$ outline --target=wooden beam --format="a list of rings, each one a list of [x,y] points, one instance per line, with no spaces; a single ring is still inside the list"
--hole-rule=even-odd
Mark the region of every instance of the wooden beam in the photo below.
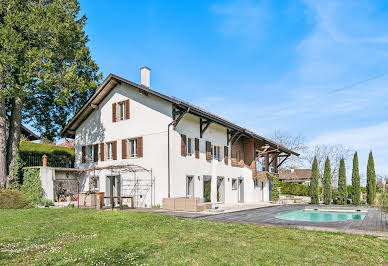
[[[234,130],[227,129],[227,145],[229,145],[229,144],[237,134],[238,132]]]
[[[233,138],[231,141],[232,145],[238,140],[239,140],[240,137],[243,136],[243,133],[237,132],[236,134],[237,138]]]
[[[201,117],[200,120],[200,138],[204,137],[203,136],[203,135],[209,126],[212,122],[213,121],[207,120],[203,120]]]
[[[183,117],[184,115],[190,111],[190,107],[185,111],[174,107],[173,110],[173,114],[172,114],[174,122],[173,125],[174,129],[176,128],[180,121]]]
[[[277,167],[279,168],[290,155],[288,155],[286,156],[285,157],[281,162],[280,161]]]

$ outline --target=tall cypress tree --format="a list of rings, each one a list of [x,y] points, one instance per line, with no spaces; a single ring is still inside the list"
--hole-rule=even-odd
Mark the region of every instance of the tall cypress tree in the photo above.
[[[352,180],[352,203],[355,205],[359,205],[360,203],[360,197],[361,193],[360,184],[360,177],[359,172],[358,157],[357,152],[355,152],[353,160]]]
[[[325,163],[325,167],[324,171],[323,182],[324,204],[327,205],[331,204],[332,196],[332,183],[331,172],[330,161],[328,157],[327,156]]]
[[[338,186],[338,191],[339,195],[338,200],[338,204],[343,205],[345,205],[347,202],[347,198],[348,192],[347,194],[346,179],[346,171],[344,159],[343,157],[340,161],[339,173]]]
[[[373,205],[375,200],[376,194],[376,177],[374,165],[374,161],[372,151],[369,154],[369,156],[367,168],[367,202],[369,205]]]
[[[310,184],[310,190],[311,204],[319,204],[319,172],[317,158],[315,157],[313,162],[312,169],[312,174]]]

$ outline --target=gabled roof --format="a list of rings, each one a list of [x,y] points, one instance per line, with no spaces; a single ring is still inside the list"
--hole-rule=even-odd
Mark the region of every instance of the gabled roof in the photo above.
[[[29,141],[38,140],[40,137],[32,131],[23,125],[22,124],[21,130],[21,134],[25,136]]]
[[[311,179],[312,171],[312,169],[283,169],[285,170],[280,170],[279,175],[279,179],[282,180],[307,180]]]
[[[231,122],[198,107],[177,98],[165,95],[154,90],[121,77],[111,73],[107,77],[97,89],[95,93],[90,98],[86,103],[74,116],[63,129],[60,134],[63,137],[75,138],[75,131],[79,126],[89,115],[94,110],[98,108],[98,104],[103,100],[116,85],[123,83],[139,89],[140,92],[147,94],[151,94],[173,104],[177,108],[186,111],[191,114],[207,119],[213,122],[235,131],[240,132],[245,135],[263,141],[268,144],[278,148],[283,152],[299,156],[299,154],[277,143],[256,134]]]

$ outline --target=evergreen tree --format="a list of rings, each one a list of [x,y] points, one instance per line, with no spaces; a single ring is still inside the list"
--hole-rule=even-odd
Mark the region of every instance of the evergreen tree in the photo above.
[[[369,156],[367,168],[367,202],[369,205],[373,205],[375,200],[376,194],[376,176],[374,166],[374,161],[372,151],[369,154]]]
[[[323,182],[324,204],[327,205],[331,204],[332,196],[332,183],[331,172],[330,161],[328,157],[327,156],[325,163],[325,167],[324,171]]]
[[[347,194],[346,179],[346,171],[344,159],[343,157],[340,161],[339,173],[338,186],[338,195],[339,193],[338,200],[338,204],[343,205],[345,205],[347,202],[347,198],[348,192]]]
[[[360,187],[360,177],[359,172],[358,157],[357,152],[355,152],[353,160],[352,180],[352,203],[355,205],[359,205],[360,203],[361,188]]]
[[[312,173],[310,185],[310,190],[311,204],[319,204],[319,172],[317,158],[315,157],[313,162],[312,169]]]

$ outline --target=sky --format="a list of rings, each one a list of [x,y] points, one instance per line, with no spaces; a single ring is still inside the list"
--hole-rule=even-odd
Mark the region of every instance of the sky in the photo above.
[[[361,174],[366,171],[368,152],[373,150],[377,174],[388,175],[388,26],[388,1],[317,1],[279,1],[136,1],[80,0],[81,10],[88,18],[86,29],[92,56],[105,77],[110,73],[117,74],[135,82],[140,83],[140,66],[151,67],[151,88],[168,95],[177,97],[197,105],[264,136],[271,136],[276,129],[292,134],[302,133],[309,145],[320,144],[344,144],[358,151]]]

